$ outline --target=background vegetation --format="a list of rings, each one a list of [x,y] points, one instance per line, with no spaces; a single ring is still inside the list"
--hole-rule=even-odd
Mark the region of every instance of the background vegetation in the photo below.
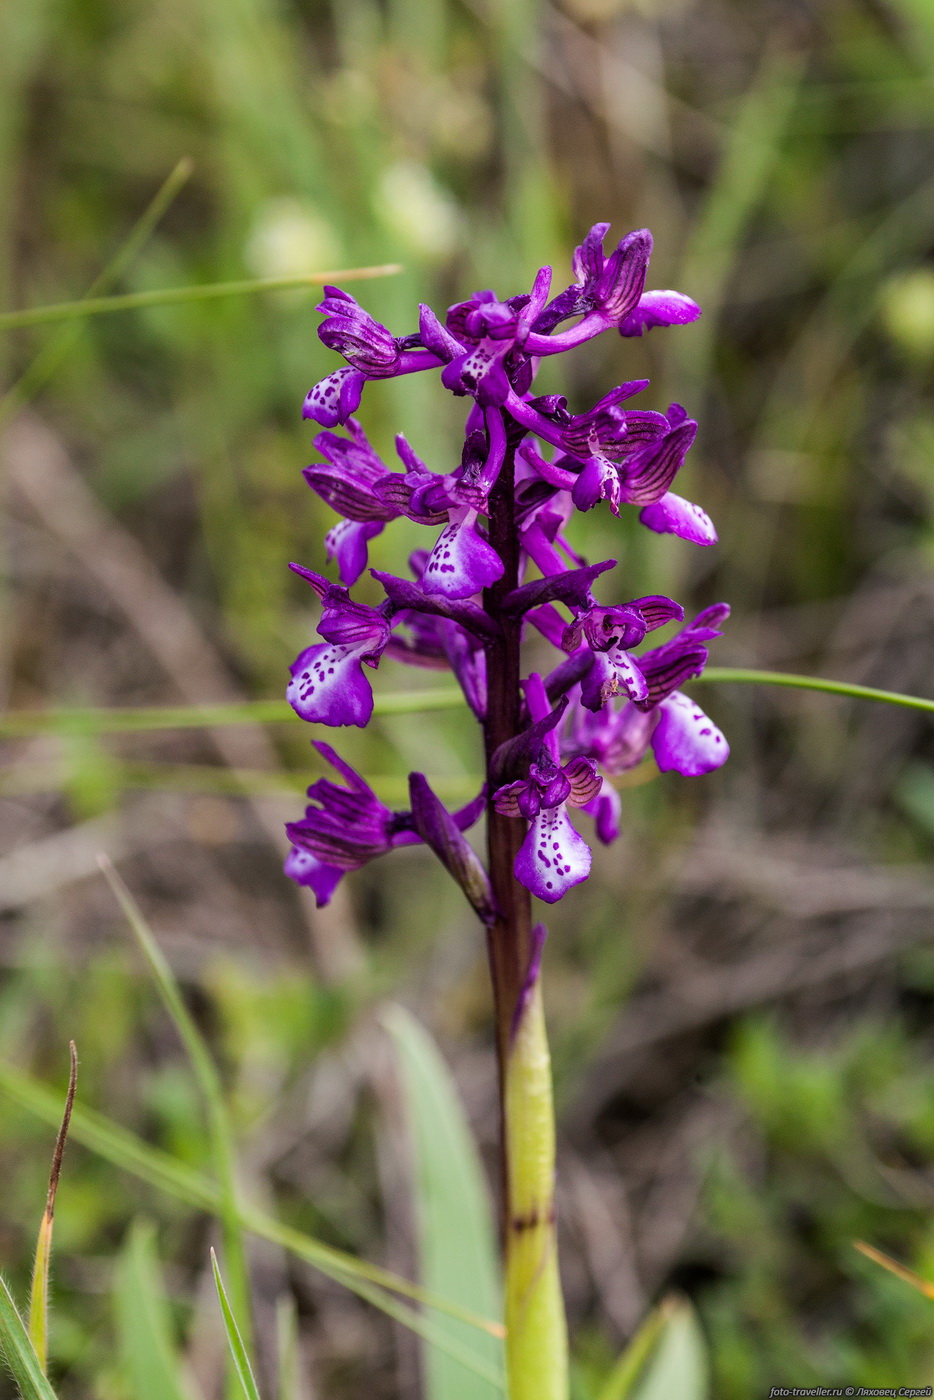
[[[715,660],[832,675],[926,695],[934,684],[934,14],[930,0],[562,0],[157,0],[33,0],[0,8],[0,305],[13,309],[73,299],[95,284],[181,157],[194,168],[113,282],[122,293],[399,260],[403,274],[354,288],[370,309],[405,334],[418,299],[441,307],[483,285],[511,295],[549,260],[560,284],[573,246],[594,220],[654,229],[653,286],[681,288],[706,308],[695,327],[580,350],[565,389],[580,408],[625,376],[652,375],[651,405],[682,400],[702,424],[686,488],[717,521],[723,544],[703,553],[597,511],[574,525],[583,552],[625,560],[628,595],[668,590],[698,605],[726,597],[736,612]],[[861,1235],[929,1274],[934,1270],[933,945],[934,746],[927,717],[820,696],[711,685],[702,696],[734,746],[728,768],[695,784],[640,771],[626,797],[626,836],[550,918],[546,989],[562,1115],[561,1223],[580,1400],[585,1400],[652,1300],[674,1285],[694,1299],[710,1344],[716,1397],[744,1400],[780,1383],[926,1384],[934,1371],[930,1305],[852,1251]],[[411,1156],[383,1002],[405,1003],[440,1039],[483,1149],[496,1130],[482,938],[430,857],[408,850],[353,877],[328,911],[316,911],[281,877],[279,831],[317,770],[307,727],[295,723],[106,734],[79,712],[51,734],[4,739],[0,800],[0,1059],[62,1089],[73,1037],[81,1055],[79,1098],[195,1168],[209,1164],[203,1115],[186,1060],[94,861],[105,848],[139,898],[221,1063],[248,1196],[286,1221],[411,1276],[416,1272]],[[320,568],[330,514],[302,483],[312,435],[298,413],[306,389],[337,363],[316,339],[315,293],[289,291],[141,310],[1,333],[4,512],[0,566],[0,682],[9,711],[172,704],[280,696],[288,662],[313,633],[314,614],[286,562]],[[223,1350],[208,1259],[213,1222],[72,1143],[58,1202],[51,1369],[61,1396],[138,1396],[114,1299],[155,1238],[191,1377],[209,1397],[221,1386]],[[420,1394],[412,1336],[278,1248],[256,1244],[251,1253],[261,1383],[274,1394],[276,1317],[298,1319],[300,1394],[338,1400]],[[457,712],[390,716],[340,744],[387,800],[402,802],[408,767],[423,766],[447,797],[468,792],[478,765],[474,737]],[[4,1090],[0,1115],[0,1264],[24,1297],[52,1132]],[[382,450],[399,428],[436,469],[449,462],[454,424],[426,377],[372,386],[360,416]],[[398,570],[420,532],[402,522],[375,542],[372,563]],[[388,694],[418,682],[386,662],[377,685]]]

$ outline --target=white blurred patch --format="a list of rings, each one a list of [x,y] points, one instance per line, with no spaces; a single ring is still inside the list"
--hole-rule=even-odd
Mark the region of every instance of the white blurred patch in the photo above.
[[[309,205],[293,197],[279,197],[266,200],[258,210],[244,250],[244,262],[254,275],[261,278],[272,278],[298,276],[338,268],[341,257],[340,243],[332,226]]]
[[[387,228],[401,239],[411,251],[424,257],[441,259],[452,254],[459,242],[461,222],[460,210],[454,199],[436,180],[428,168],[419,163],[406,161],[391,165],[382,174],[374,200],[376,213]]]

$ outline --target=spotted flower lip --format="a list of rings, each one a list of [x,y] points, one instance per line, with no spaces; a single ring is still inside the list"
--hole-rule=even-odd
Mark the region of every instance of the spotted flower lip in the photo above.
[[[536,896],[551,904],[588,876],[592,858],[589,847],[572,825],[567,813],[568,805],[582,807],[596,798],[603,783],[591,759],[577,755],[562,767],[559,763],[555,724],[562,710],[552,711],[540,676],[534,672],[525,684],[529,713],[533,722],[528,735],[536,756],[529,762],[528,777],[500,786],[493,795],[493,807],[502,815],[525,818],[530,826],[513,864],[516,878]],[[518,755],[522,747],[522,737],[512,745]],[[531,735],[542,735],[532,742]]]
[[[378,610],[352,601],[347,590],[294,563],[291,568],[308,582],[323,602],[322,617],[317,629],[325,641],[303,650],[292,666],[287,698],[298,715],[305,720],[339,726],[348,725],[365,726],[373,713],[372,690],[362,671],[363,664],[375,669],[392,632],[386,616]]]

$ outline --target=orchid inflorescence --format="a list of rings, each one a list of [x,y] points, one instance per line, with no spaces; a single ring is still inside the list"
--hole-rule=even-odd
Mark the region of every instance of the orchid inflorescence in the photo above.
[[[680,292],[644,290],[652,240],[646,229],[629,234],[608,257],[602,247],[608,224],[597,224],[574,254],[575,283],[550,300],[551,269],[540,270],[530,292],[501,301],[488,290],[450,308],[443,323],[423,304],[416,333],[396,338],[343,290],[327,287],[319,338],[348,362],[309,391],[303,413],[323,427],[314,442],[322,460],[304,470],[309,485],[342,517],[326,536],[327,557],[336,561],[340,584],[293,563],[321,601],[320,641],[303,651],[293,666],[288,698],[302,719],[332,726],[368,724],[374,700],[363,666],[375,668],[383,655],[414,665],[451,668],[487,737],[487,785],[474,801],[449,813],[420,774],[410,776],[411,810],[391,812],[328,744],[315,745],[345,782],[323,778],[311,785],[305,817],[289,824],[288,873],[327,904],[341,876],[396,846],[424,842],[437,853],[488,925],[497,918],[497,894],[463,833],[485,810],[527,825],[512,864],[516,880],[550,904],[588,876],[592,852],[567,815],[572,806],[594,817],[597,839],[608,844],[619,835],[620,800],[612,780],[641,762],[651,748],[659,769],[697,776],[719,767],[729,755],[724,736],[679,686],[701,673],[729,609],[724,603],[709,607],[668,641],[637,653],[649,633],[685,616],[680,604],[656,594],[609,607],[596,601],[591,588],[615,560],[587,565],[565,535],[572,514],[605,503],[617,517],[623,504],[638,506],[642,525],[706,547],[718,539],[707,513],[670,490],[698,427],[678,403],[663,413],[628,406],[649,381],[622,383],[586,412],[573,414],[562,395],[533,396],[532,383],[540,358],[569,350],[610,329],[634,337],[653,327],[692,322],[701,309]],[[470,399],[460,464],[446,473],[430,469],[401,435],[395,440],[403,471],[392,471],[380,460],[354,417],[367,381],[435,369],[449,392]],[[366,568],[368,541],[401,516],[440,532],[432,547],[411,555],[411,580],[371,570],[387,596],[377,608],[354,602],[349,591]],[[518,680],[518,645],[531,627],[561,654],[553,670]]]

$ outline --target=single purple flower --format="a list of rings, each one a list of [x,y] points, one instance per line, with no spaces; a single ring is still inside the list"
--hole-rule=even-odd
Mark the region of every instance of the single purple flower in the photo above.
[[[455,394],[471,394],[482,407],[498,407],[505,403],[512,387],[509,369],[520,375],[526,366],[517,362],[511,366],[508,359],[521,351],[532,324],[543,308],[547,299],[551,270],[545,267],[538,273],[531,294],[500,302],[492,291],[477,292],[470,300],[450,307],[447,318],[447,330],[465,348],[445,366],[441,376],[443,385]]]
[[[398,516],[399,512],[375,492],[375,485],[386,476],[386,466],[374,451],[360,425],[352,417],[348,422],[349,438],[330,432],[318,433],[313,444],[326,460],[306,467],[302,473],[308,483],[326,503],[345,517],[327,532],[325,544],[328,559],[337,559],[341,581],[348,588],[352,586],[366,567],[369,541],[381,532],[384,524]]]
[[[399,368],[401,352],[399,342],[386,327],[376,321],[351,295],[336,287],[325,286],[325,298],[316,308],[326,316],[318,328],[318,336],[325,345],[341,354],[349,364],[369,378],[392,377]]]
[[[572,887],[587,878],[591,864],[591,850],[570,823],[567,806],[583,807],[598,794],[602,782],[592,761],[584,757],[575,757],[562,768],[559,763],[554,727],[545,733],[537,758],[530,763],[528,777],[500,787],[494,794],[493,805],[498,812],[511,817],[522,817],[531,823],[515,860],[514,872],[520,883],[545,902],[554,903]],[[551,712],[541,677],[534,673],[525,684],[530,716],[535,724],[550,718]]]
[[[304,649],[291,668],[292,679],[287,690],[287,699],[302,719],[334,726],[349,725],[366,726],[374,708],[372,690],[362,671],[363,664],[375,669],[390,636],[390,624],[382,611],[352,601],[347,590],[296,564],[291,568],[309,583],[323,603],[322,617],[317,629],[325,641]]]

